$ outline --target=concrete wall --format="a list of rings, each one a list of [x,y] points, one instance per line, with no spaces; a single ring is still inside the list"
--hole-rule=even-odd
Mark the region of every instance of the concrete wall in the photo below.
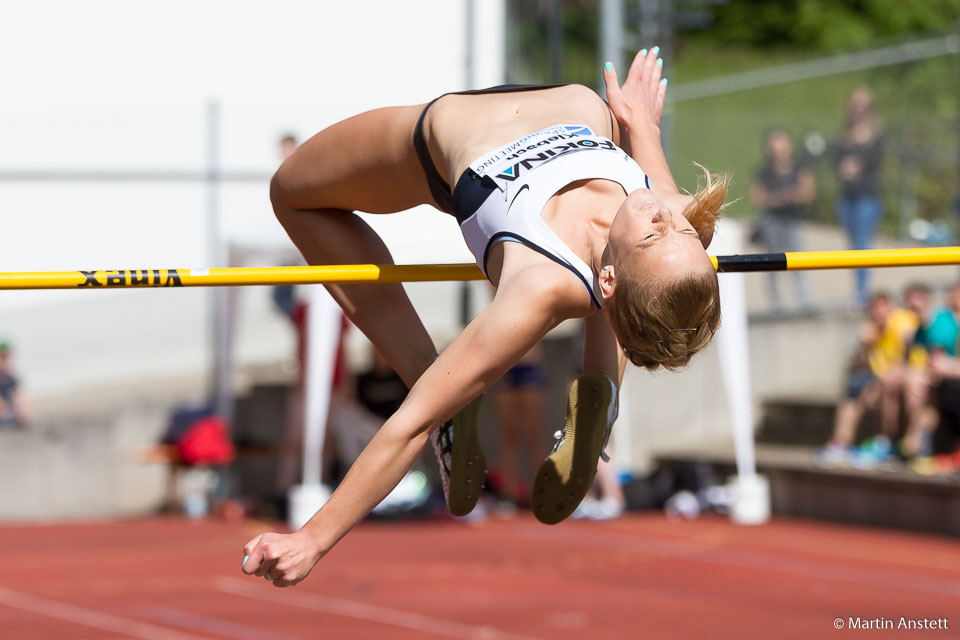
[[[28,431],[0,430],[0,520],[37,521],[68,518],[77,519],[146,513],[160,506],[166,485],[167,471],[163,465],[137,462],[134,455],[155,443],[166,427],[167,413],[163,407],[129,407],[99,416],[41,423]]]

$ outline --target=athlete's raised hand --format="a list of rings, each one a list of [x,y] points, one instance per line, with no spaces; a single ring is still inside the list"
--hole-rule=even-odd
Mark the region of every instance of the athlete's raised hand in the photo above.
[[[651,124],[658,127],[661,119],[667,84],[666,78],[661,80],[662,60],[658,55],[660,50],[657,46],[649,51],[645,49],[638,52],[631,65],[625,82],[621,86],[618,80],[617,71],[610,62],[605,63],[603,75],[610,107],[620,124],[628,128]]]

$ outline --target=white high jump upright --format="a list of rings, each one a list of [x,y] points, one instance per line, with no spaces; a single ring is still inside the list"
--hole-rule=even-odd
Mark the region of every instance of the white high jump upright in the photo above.
[[[291,488],[289,498],[288,521],[292,529],[300,529],[330,496],[330,489],[322,484],[322,457],[340,326],[341,309],[321,284],[305,286],[308,301],[306,324],[306,368],[304,380],[304,400],[303,479],[302,484]]]
[[[722,318],[721,326],[715,338],[717,340],[721,374],[733,427],[737,474],[731,481],[731,519],[741,524],[760,524],[767,521],[770,515],[769,487],[765,478],[757,474],[754,442],[745,284],[745,273],[726,273],[719,276]],[[725,254],[740,253],[742,249],[742,230],[739,224],[721,220],[711,248],[712,252]]]

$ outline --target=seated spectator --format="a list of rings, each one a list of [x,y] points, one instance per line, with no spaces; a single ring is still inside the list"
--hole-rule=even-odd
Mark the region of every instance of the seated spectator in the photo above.
[[[957,357],[957,343],[960,336],[960,327],[954,314],[946,307],[935,308],[930,289],[923,284],[912,284],[907,287],[905,297],[908,308],[917,316],[918,326],[909,347],[909,366],[905,368],[903,383],[904,399],[907,421],[907,431],[901,446],[901,453],[908,458],[920,455],[929,455],[932,435],[939,419],[932,387],[933,381],[929,365],[932,354],[941,353],[952,358]]]
[[[947,293],[947,306],[956,319],[960,324],[960,283],[959,283],[952,286]]]
[[[11,363],[11,348],[8,342],[0,342],[0,428],[11,427],[26,427],[30,421],[25,398],[20,390],[18,378],[13,375]]]
[[[351,379],[344,373],[339,384],[335,382],[335,387],[331,399],[328,422],[329,446],[325,447],[325,452],[335,453],[338,469],[334,480],[339,482],[383,424],[397,411],[405,399],[408,392],[406,385],[379,351],[371,345],[371,366]],[[373,510],[374,514],[395,516],[410,513],[424,505],[428,499],[430,490],[425,474],[415,467],[408,472],[393,491]]]
[[[365,409],[379,418],[384,422],[396,412],[406,397],[408,392],[406,385],[378,350],[372,348],[372,362],[370,368],[357,374],[355,382],[356,398]]]
[[[941,473],[942,474],[960,472],[960,359],[949,356],[944,351],[938,351],[930,355],[929,371],[932,381],[931,397],[939,418],[938,425],[933,438],[933,457],[918,460],[911,466],[915,471],[925,474]],[[953,291],[960,291],[960,287],[955,287]]]
[[[837,409],[833,435],[828,443],[817,451],[815,458],[819,464],[834,465],[855,462],[863,466],[869,466],[869,458],[883,459],[890,453],[892,440],[896,435],[899,406],[898,400],[900,387],[896,385],[896,393],[889,391],[890,384],[900,385],[900,370],[906,358],[908,340],[916,330],[917,322],[913,313],[896,307],[888,293],[879,292],[870,299],[868,320],[859,330],[859,343],[851,365],[845,397]],[[856,452],[850,449],[864,413],[879,403],[881,412],[881,434],[865,442]]]
[[[924,474],[948,473],[960,470],[960,378],[960,310],[960,283],[951,287],[946,296],[947,308],[933,313],[926,331],[921,330],[917,332],[912,358],[918,366],[926,364],[922,370],[928,387],[927,402],[915,427],[919,453],[932,456],[921,455],[911,463],[912,469]],[[928,302],[920,295],[920,303]]]

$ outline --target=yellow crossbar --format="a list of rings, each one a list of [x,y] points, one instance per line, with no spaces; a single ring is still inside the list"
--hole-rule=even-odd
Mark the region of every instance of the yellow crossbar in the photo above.
[[[99,290],[110,288],[174,287],[219,286],[371,283],[483,280],[480,268],[473,264],[388,265],[358,264],[350,265],[192,269],[146,269],[0,273],[0,289],[80,289]],[[735,272],[925,266],[960,264],[960,247],[851,251],[777,253],[711,257],[715,267],[722,272]]]
[[[925,266],[960,264],[960,247],[928,247],[924,248],[890,249],[850,251],[799,252],[758,254],[731,256],[720,256],[711,258],[715,267],[722,272],[733,272],[835,269]]]

